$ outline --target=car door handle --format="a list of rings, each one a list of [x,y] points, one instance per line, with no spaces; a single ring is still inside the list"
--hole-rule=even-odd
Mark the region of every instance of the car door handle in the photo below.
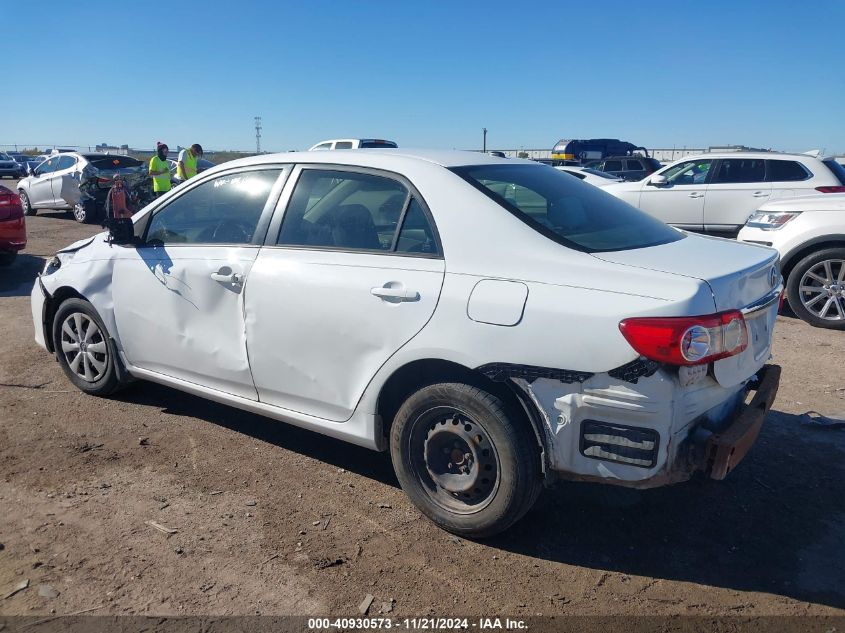
[[[704,196],[704,193],[698,192],[691,192],[689,195],[690,198],[700,198]]]
[[[420,297],[419,293],[415,291],[406,289],[403,287],[375,287],[370,290],[371,294],[382,299],[395,302],[403,302],[418,301]]]
[[[754,197],[768,197],[770,194],[770,192],[760,191],[755,191],[753,194]]]
[[[238,285],[243,283],[243,276],[240,274],[232,272],[227,272],[222,269],[218,271],[210,274],[212,280],[223,283],[229,283]]]

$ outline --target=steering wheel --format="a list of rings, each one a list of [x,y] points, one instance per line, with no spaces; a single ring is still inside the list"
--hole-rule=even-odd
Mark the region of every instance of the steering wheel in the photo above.
[[[223,219],[215,227],[211,236],[211,241],[215,242],[232,243],[248,243],[251,239],[251,232],[248,225],[240,221],[231,219]]]

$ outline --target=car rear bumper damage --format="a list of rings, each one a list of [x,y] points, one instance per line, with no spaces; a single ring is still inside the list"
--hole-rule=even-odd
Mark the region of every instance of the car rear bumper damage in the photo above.
[[[545,419],[547,435],[546,459],[548,468],[562,479],[608,483],[637,488],[647,488],[682,482],[699,473],[716,480],[724,479],[746,455],[754,444],[778,391],[781,369],[776,365],[765,365],[744,382],[731,388],[724,388],[708,375],[687,386],[682,386],[676,369],[663,368],[653,373],[623,380],[604,374],[596,375],[579,384],[564,385],[549,379],[528,380],[516,379],[516,384],[530,397]]]

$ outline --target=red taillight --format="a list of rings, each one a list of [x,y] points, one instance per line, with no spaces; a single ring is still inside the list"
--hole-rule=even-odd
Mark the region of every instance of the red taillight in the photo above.
[[[0,192],[0,220],[9,220],[23,217],[23,208],[19,196],[13,192],[5,193]]]
[[[845,193],[845,186],[820,186],[815,188],[818,191],[822,193]]]
[[[673,365],[695,365],[704,364],[741,353],[747,347],[748,337],[746,324],[742,313],[738,311],[729,311],[712,315],[696,317],[658,317],[632,318],[624,320],[619,324],[620,331],[632,347],[643,356],[649,359]]]

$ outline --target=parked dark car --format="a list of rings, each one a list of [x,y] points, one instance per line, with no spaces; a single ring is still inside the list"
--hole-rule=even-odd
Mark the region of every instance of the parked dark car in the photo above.
[[[19,153],[9,152],[8,155],[22,167],[22,173],[21,177],[24,177],[30,174],[32,170],[42,161],[35,157]]]
[[[652,157],[636,156],[616,156],[608,157],[588,164],[587,167],[608,173],[628,181],[637,181],[643,179],[662,167],[661,163]]]
[[[0,185],[0,266],[10,265],[16,257],[17,252],[25,248],[26,244],[26,232],[23,208],[19,196],[12,190]]]
[[[10,177],[11,178],[20,178],[26,175],[22,170],[22,166],[11,156],[4,152],[0,152],[0,178]]]

